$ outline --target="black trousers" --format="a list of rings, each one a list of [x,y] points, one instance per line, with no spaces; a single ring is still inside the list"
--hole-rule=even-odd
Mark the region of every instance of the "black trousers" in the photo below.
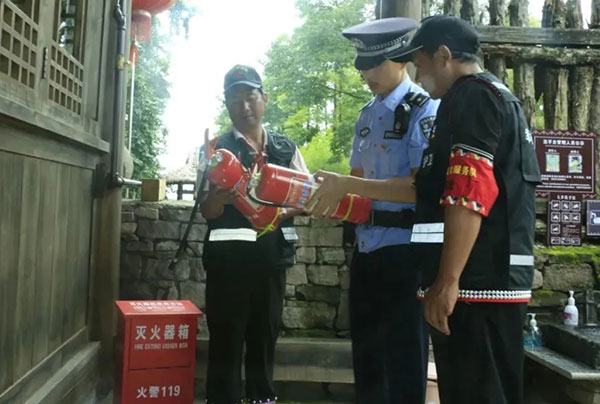
[[[351,268],[350,301],[350,314],[356,398],[358,404],[422,404],[425,399],[428,352],[428,328],[424,319],[422,303],[415,298],[420,279],[411,262],[410,245],[401,245],[382,248],[370,253],[360,253],[355,251]]]
[[[245,397],[251,402],[266,402],[276,400],[273,385],[273,371],[275,346],[281,323],[286,274],[285,268],[257,268],[255,263],[237,264],[223,262],[207,269],[206,298],[206,314],[210,337],[207,376],[207,404],[229,404],[240,403],[243,397],[241,368],[245,342],[246,351],[244,363],[246,380]]]
[[[446,336],[433,328],[431,332],[438,378],[438,385],[442,404],[523,404],[523,368],[524,358],[522,329],[528,304],[472,303],[458,302],[449,320],[450,336]]]

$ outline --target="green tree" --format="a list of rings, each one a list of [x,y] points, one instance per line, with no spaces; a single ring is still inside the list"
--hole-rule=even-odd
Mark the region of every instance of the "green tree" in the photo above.
[[[135,71],[135,91],[133,103],[133,116],[131,152],[134,165],[133,178],[139,179],[156,177],[161,169],[157,156],[164,151],[167,131],[163,123],[163,116],[169,95],[169,84],[167,80],[169,65],[169,57],[166,47],[170,36],[179,33],[178,29],[182,27],[186,30],[187,22],[196,12],[195,8],[191,7],[183,0],[179,0],[170,11],[170,20],[171,33],[165,35],[160,32],[160,21],[154,17],[152,21],[152,40],[141,44],[139,52],[138,64]],[[128,100],[127,111],[129,111],[129,104],[132,100]]]
[[[296,5],[304,22],[291,36],[282,36],[275,41],[268,52],[264,72],[265,88],[270,97],[270,103],[265,118],[266,125],[275,131],[282,132],[291,137],[298,145],[303,146],[303,151],[311,169],[325,168],[345,172],[354,132],[354,123],[360,108],[372,97],[353,64],[355,54],[353,45],[340,34],[344,29],[372,18],[372,0],[298,0]]]

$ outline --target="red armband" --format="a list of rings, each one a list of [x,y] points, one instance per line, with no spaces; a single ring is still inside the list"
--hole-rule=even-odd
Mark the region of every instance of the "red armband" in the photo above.
[[[440,203],[443,205],[458,205],[466,207],[487,217],[498,195],[498,189],[493,170],[493,155],[466,145],[455,145],[450,157],[450,161],[446,176],[446,186]]]

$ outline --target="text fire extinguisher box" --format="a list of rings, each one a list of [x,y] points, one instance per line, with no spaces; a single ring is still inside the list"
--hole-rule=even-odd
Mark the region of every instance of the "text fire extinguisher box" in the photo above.
[[[117,378],[114,402],[120,404],[143,403],[171,403],[192,404],[194,397],[195,354],[196,346],[197,322],[202,313],[189,301],[117,301],[118,312],[118,325],[116,347]]]

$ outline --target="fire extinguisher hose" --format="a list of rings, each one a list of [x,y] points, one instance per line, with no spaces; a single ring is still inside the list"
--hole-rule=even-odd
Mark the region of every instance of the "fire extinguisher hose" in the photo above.
[[[203,171],[195,203],[191,212],[190,218],[187,224],[186,229],[182,238],[180,241],[178,249],[174,257],[169,265],[169,270],[173,270],[178,262],[184,250],[187,245],[187,241],[196,215],[200,205],[204,196],[205,188],[208,177],[207,172],[208,174],[208,167]]]

